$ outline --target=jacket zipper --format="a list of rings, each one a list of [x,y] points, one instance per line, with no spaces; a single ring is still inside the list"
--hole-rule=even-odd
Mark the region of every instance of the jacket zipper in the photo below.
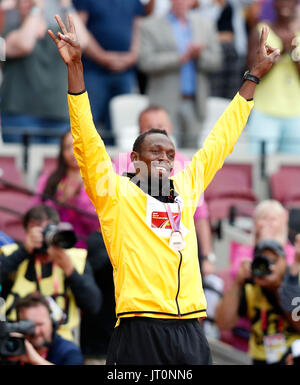
[[[180,310],[178,302],[178,298],[180,287],[180,270],[182,262],[182,255],[180,251],[179,250],[180,257],[180,261],[178,269],[178,288],[175,300],[176,302],[178,314],[178,316],[181,316]]]

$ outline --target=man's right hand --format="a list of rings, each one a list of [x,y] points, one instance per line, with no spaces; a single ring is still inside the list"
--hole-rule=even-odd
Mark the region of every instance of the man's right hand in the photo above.
[[[259,44],[254,61],[253,65],[250,71],[251,74],[259,78],[260,78],[271,69],[273,65],[277,60],[280,56],[280,49],[273,48],[267,44],[267,38],[269,33],[269,29],[267,26],[263,26]]]
[[[83,72],[83,66],[81,61],[82,53],[80,45],[75,31],[75,27],[73,21],[72,16],[68,14],[69,27],[70,31],[68,32],[66,27],[62,21],[59,15],[56,15],[55,18],[62,32],[57,34],[57,36],[51,31],[53,30],[48,30],[48,33],[55,43],[61,56],[68,68],[68,89],[69,93],[76,94],[80,94],[85,90],[85,86]]]
[[[53,40],[56,44],[59,52],[66,65],[69,66],[76,63],[81,63],[81,58],[82,54],[79,42],[77,37],[73,20],[71,15],[68,15],[69,27],[70,31],[68,32],[66,27],[62,21],[59,15],[56,15],[55,18],[62,32],[58,32],[56,36],[52,30],[48,30],[48,33]]]
[[[243,259],[241,263],[236,277],[235,280],[238,285],[243,286],[246,280],[246,279],[250,279],[252,275],[251,270],[251,260],[249,259]]]
[[[42,247],[43,243],[42,227],[38,226],[37,226],[30,228],[27,233],[24,244],[25,250],[29,253],[27,254],[32,254],[35,249],[39,249]]]

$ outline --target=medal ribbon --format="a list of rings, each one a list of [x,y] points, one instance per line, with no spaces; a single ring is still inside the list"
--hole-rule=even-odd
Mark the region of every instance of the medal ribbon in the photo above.
[[[175,232],[179,232],[180,226],[181,216],[181,212],[179,204],[178,205],[179,214],[178,215],[175,221],[170,207],[169,204],[166,204],[167,212],[169,220],[171,226],[173,231]]]

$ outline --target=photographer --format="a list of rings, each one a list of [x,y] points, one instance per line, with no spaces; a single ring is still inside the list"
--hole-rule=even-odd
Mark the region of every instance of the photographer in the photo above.
[[[8,320],[16,320],[15,304],[17,299],[30,293],[39,292],[44,295],[49,296],[53,299],[52,304],[61,324],[57,333],[69,340],[73,339],[72,331],[79,326],[79,316],[77,306],[83,311],[94,313],[98,312],[102,303],[102,295],[100,290],[96,285],[90,265],[86,260],[86,250],[76,248],[64,249],[53,244],[45,248],[43,230],[50,224],[59,225],[59,216],[54,209],[45,205],[36,205],[25,214],[23,222],[26,233],[25,243],[21,245],[8,245],[1,248],[0,260],[1,264],[1,283],[5,280],[10,272],[16,272],[14,282],[6,300],[6,313]]]
[[[284,364],[291,345],[294,341],[300,338],[300,326],[299,317],[292,317],[292,309],[288,309],[282,301],[282,294],[284,282],[292,280],[295,274],[296,265],[287,268],[284,249],[277,241],[266,239],[258,242],[254,250],[254,257],[253,262],[245,259],[242,263],[233,284],[218,305],[216,311],[216,321],[220,329],[229,330],[236,325],[240,317],[245,316],[251,321],[249,348],[249,353],[253,359],[253,364]],[[293,286],[298,288],[298,281]]]
[[[22,363],[34,365],[79,365],[83,364],[83,359],[79,347],[72,342],[65,339],[56,334],[56,325],[51,316],[51,309],[45,297],[40,294],[30,294],[16,302],[16,308],[18,320],[32,320],[35,324],[34,334],[25,334],[25,353],[20,356],[12,356],[7,359],[10,361],[18,361]]]

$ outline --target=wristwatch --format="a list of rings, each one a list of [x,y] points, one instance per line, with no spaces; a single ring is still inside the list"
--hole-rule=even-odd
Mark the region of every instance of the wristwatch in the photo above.
[[[205,256],[203,256],[203,259],[207,260],[212,263],[215,263],[216,261],[216,255],[212,252],[209,253]]]
[[[259,84],[260,80],[261,79],[249,73],[251,72],[248,70],[244,73],[243,78],[244,81],[247,80],[254,82],[257,84]]]

